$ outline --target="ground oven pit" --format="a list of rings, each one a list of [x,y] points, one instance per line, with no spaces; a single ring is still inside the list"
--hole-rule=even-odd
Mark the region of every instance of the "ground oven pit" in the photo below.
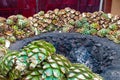
[[[33,41],[37,40],[41,40],[41,39],[51,43],[55,46],[56,50],[56,53],[61,54],[67,57],[71,62],[76,63],[80,63],[84,64],[90,68],[91,68],[93,72],[100,74],[105,80],[119,80],[120,78],[120,45],[115,43],[111,41],[106,38],[102,38],[95,36],[79,34],[80,33],[62,33],[53,32],[49,33],[45,33],[29,38],[24,39],[16,42],[11,45],[10,48],[12,50],[19,50],[24,46]]]

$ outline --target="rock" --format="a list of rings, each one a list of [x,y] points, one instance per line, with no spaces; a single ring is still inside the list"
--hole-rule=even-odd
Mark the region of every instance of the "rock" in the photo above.
[[[78,48],[73,48],[70,52],[68,56],[65,56],[69,58],[67,59],[70,59],[71,62],[76,63],[80,63],[84,64],[90,68],[92,69],[94,65],[93,64],[93,63],[95,59],[94,59],[92,54],[88,52],[88,50],[83,46],[82,46]]]
[[[120,66],[118,67],[111,67],[106,70],[101,74],[104,78],[106,80],[120,80]]]

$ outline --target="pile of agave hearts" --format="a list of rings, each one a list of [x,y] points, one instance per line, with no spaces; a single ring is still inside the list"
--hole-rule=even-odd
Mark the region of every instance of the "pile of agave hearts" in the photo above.
[[[47,11],[46,13],[43,11],[41,11],[31,17],[27,18],[21,15],[13,15],[7,18],[0,17],[0,44],[5,44],[6,39],[7,40],[10,42],[14,42],[17,40],[23,39],[24,38],[29,37],[40,34],[40,33],[47,32],[55,31],[66,32],[76,32],[84,34],[97,35],[101,37],[106,37],[112,40],[116,43],[120,43],[120,17],[116,15],[115,16],[111,14],[107,14],[101,11],[92,13],[86,12],[88,13],[80,13],[80,12],[75,10],[68,7],[64,9],[56,9],[52,11],[52,10]]]

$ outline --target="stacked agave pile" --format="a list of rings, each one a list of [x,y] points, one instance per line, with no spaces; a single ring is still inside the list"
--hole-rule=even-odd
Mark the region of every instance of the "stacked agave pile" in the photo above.
[[[97,35],[101,37],[106,37],[113,41],[117,43],[120,43],[120,17],[116,15],[116,16],[111,15],[113,14],[107,14],[101,11],[92,13],[82,13],[82,14],[78,11],[75,10],[68,7],[64,9],[56,9],[52,11],[50,10],[45,13],[44,11],[40,11],[40,12],[36,14],[31,17],[27,18],[21,15],[13,15],[9,17],[6,19],[2,17],[0,17],[0,44],[3,43],[5,43],[5,39],[9,40],[10,42],[14,42],[17,40],[21,39],[35,35],[37,35],[44,32],[58,31],[67,32],[78,32],[84,34],[85,34]]]
[[[4,34],[4,32],[8,26],[7,26],[6,22],[6,18],[2,17],[0,17],[0,36],[3,36]]]
[[[74,27],[74,23],[76,20],[80,20],[81,19],[81,15],[80,12],[70,8],[66,8],[64,9],[60,9],[62,10],[56,9],[52,11],[50,10],[45,13],[43,12],[45,11],[40,11],[40,12],[34,15],[32,16],[34,17],[29,17],[29,21],[30,19],[31,21],[32,26],[36,28],[36,34],[38,34],[42,32],[55,31],[61,31],[68,32],[72,30],[74,30],[75,26]]]
[[[5,40],[9,40],[11,42],[15,42],[17,40],[22,39],[26,37],[30,37],[30,36],[34,35],[34,31],[33,31],[31,26],[30,25],[30,21],[25,17],[21,15],[13,15],[11,16],[6,19],[2,17],[0,17],[0,44],[5,44]]]
[[[34,15],[32,16],[34,17],[29,17],[29,19],[31,22],[32,27],[33,27],[36,34],[36,35],[41,33],[42,32],[56,31],[69,32],[79,32],[85,34],[97,35],[101,37],[106,37],[110,39],[111,40],[112,40],[117,43],[120,43],[120,30],[119,32],[120,26],[120,17],[116,15],[116,16],[111,15],[113,14],[107,14],[101,11],[92,13],[83,13],[81,14],[80,12],[73,9],[67,7],[67,8],[59,10],[60,9],[56,9],[52,11],[50,9],[49,11],[45,13],[44,11],[40,11],[40,12]]]
[[[2,17],[0,17],[0,45],[6,44],[5,43],[5,38],[4,33],[6,29],[8,26],[6,23],[6,18]]]
[[[101,37],[106,37],[110,39],[111,40],[112,40],[117,43],[120,43],[120,17],[116,15],[114,16],[111,14],[107,14],[103,12],[95,12],[93,13],[82,13],[82,17],[86,19],[87,29],[85,30],[86,25],[84,26],[83,24],[83,28],[80,29],[84,30],[83,29],[89,34],[93,33],[91,34],[96,35],[97,35]]]
[[[55,54],[55,49],[53,45],[42,40],[37,40],[39,41],[34,41],[25,46],[25,47],[18,52],[19,51],[8,51],[6,55],[0,60],[0,80],[102,80],[102,78],[98,75],[94,73],[89,69],[85,66],[81,64],[74,64],[70,63],[68,59],[61,55]]]
[[[21,15],[13,15],[9,17],[8,17],[6,21],[6,23],[8,26],[7,30],[5,31],[5,35],[6,35],[10,37],[15,37],[17,40],[22,39],[26,37],[29,37],[33,35],[34,33],[30,25],[30,21],[25,17]],[[13,40],[11,39],[10,39],[11,41]]]

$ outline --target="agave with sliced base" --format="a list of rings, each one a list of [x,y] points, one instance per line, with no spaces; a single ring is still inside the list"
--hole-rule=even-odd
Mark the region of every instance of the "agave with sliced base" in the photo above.
[[[96,35],[97,34],[97,30],[95,29],[90,29],[90,34],[92,35]]]
[[[116,43],[120,43],[120,31],[118,31],[120,30],[116,31],[111,35],[106,36],[111,40],[112,40]]]
[[[69,71],[69,67],[71,66],[71,62],[70,64],[69,60],[67,60],[64,56],[55,54],[53,55],[48,57],[46,61],[46,62],[43,63],[43,74],[42,75],[43,79],[48,80],[65,80],[66,76],[65,78],[65,73]]]
[[[6,77],[9,77],[9,80],[12,80],[20,78],[20,77],[26,73],[23,72],[27,72],[25,71],[30,70],[34,68],[39,64],[45,59],[49,56],[55,52],[55,48],[53,47],[54,46],[44,41],[40,41],[42,40],[38,41],[35,41],[31,43],[24,47],[25,48],[20,51],[22,52],[19,52],[19,53],[15,51],[16,52],[11,52],[11,51],[6,54],[0,63],[1,63],[0,68],[1,66],[0,71],[1,71],[0,74],[1,74]]]
[[[110,30],[108,29],[102,28],[104,29],[99,30],[97,33],[98,36],[103,37],[105,37],[108,33],[109,35]]]
[[[71,66],[70,69],[67,73],[67,77],[68,79],[66,80],[103,80],[102,77],[101,77],[98,75],[94,73],[88,68],[84,65],[82,64],[73,64],[72,68]]]
[[[68,68],[72,65],[71,64],[64,56],[55,54],[53,55],[48,57],[45,61],[40,64],[42,65],[38,65],[36,69],[34,69],[30,72],[28,72],[27,76],[23,77],[23,80],[34,80],[32,79],[39,80],[66,80],[65,73],[70,69]]]
[[[5,37],[3,36],[1,37],[0,38],[0,42],[1,46],[3,44],[5,44]]]
[[[100,29],[100,25],[97,23],[93,23],[89,26],[92,26],[90,27],[98,30]]]
[[[13,67],[15,62],[15,58],[17,57],[18,53],[19,52],[13,51],[11,53],[11,51],[7,54],[6,54],[0,62],[1,65],[0,66],[1,67],[0,70],[0,74],[4,76],[5,78],[7,76],[9,72],[12,68]]]
[[[117,30],[119,27],[115,24],[111,24],[110,26],[109,24],[109,28],[112,30]]]

